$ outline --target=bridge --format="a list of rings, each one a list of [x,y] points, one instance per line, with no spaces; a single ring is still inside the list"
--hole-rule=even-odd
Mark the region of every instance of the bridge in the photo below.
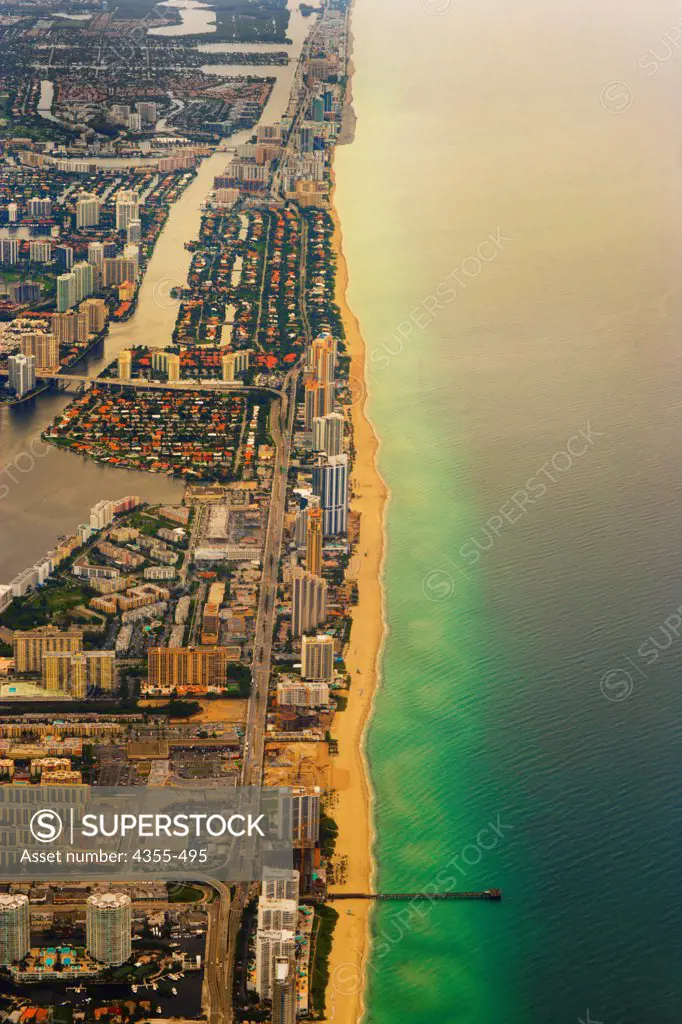
[[[52,372],[38,371],[35,376],[37,381],[52,381],[68,384],[73,383],[115,386],[122,388],[131,388],[139,390],[164,390],[203,393],[223,393],[233,391],[237,392],[242,391],[267,392],[278,398],[282,396],[278,389],[266,386],[246,385],[238,381],[228,382],[220,380],[200,380],[159,381],[142,378],[124,379]],[[0,377],[8,377],[8,371],[0,368]]]

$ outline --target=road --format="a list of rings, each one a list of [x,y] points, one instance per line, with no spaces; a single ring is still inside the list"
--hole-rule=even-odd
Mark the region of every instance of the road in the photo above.
[[[207,1013],[208,1024],[228,1024],[232,1021],[231,976],[231,959],[229,952],[233,945],[231,934],[231,902],[229,888],[223,883],[213,880],[209,883],[216,890],[218,897],[208,908],[208,926],[205,951],[204,985],[202,995],[202,1001]]]
[[[237,381],[231,382],[216,380],[195,381],[191,380],[167,381],[154,381],[143,378],[137,378],[127,379],[44,372],[36,372],[36,379],[46,381],[52,380],[56,382],[107,385],[144,390],[158,390],[185,391],[201,393],[216,393],[250,391],[267,392],[279,397],[279,390],[267,386],[251,385],[245,385]],[[9,372],[0,368],[0,377],[7,377]]]

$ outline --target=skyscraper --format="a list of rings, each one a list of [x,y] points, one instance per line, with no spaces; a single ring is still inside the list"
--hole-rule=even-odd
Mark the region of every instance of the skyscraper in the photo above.
[[[272,1024],[295,1024],[296,1018],[296,993],[295,974],[293,962],[288,957],[276,957],[274,964],[274,976],[272,986]]]
[[[345,420],[343,414],[339,412],[332,412],[324,416],[315,418],[312,425],[313,431],[313,449],[318,452],[324,452],[328,455],[339,455],[343,453],[343,445]]]
[[[320,458],[313,470],[312,480],[314,493],[319,496],[323,514],[323,536],[335,536],[345,533],[347,529],[348,507],[348,456],[344,454]]]
[[[26,356],[34,356],[36,370],[50,370],[59,368],[59,344],[56,335],[42,331],[22,333],[19,338],[21,353]]]
[[[323,383],[328,382],[333,383],[334,379],[336,352],[336,344],[331,334],[323,333],[313,340],[309,353],[309,364],[313,369],[316,380]]]
[[[320,576],[322,571],[322,511],[318,508],[309,508],[307,515],[306,546],[306,556],[305,567],[308,572]]]
[[[28,200],[27,206],[29,217],[33,218],[42,219],[50,218],[52,213],[52,200],[48,197],[34,197]]]
[[[30,924],[28,895],[3,893],[0,896],[0,965],[7,966],[12,963],[23,959],[30,950]]]
[[[141,221],[138,219],[132,219],[128,224],[126,231],[127,243],[130,244],[136,244],[140,242],[142,238],[142,232]]]
[[[74,251],[72,247],[67,245],[59,245],[54,248],[53,253],[57,269],[64,272],[68,272],[73,265],[74,257]]]
[[[281,958],[293,961],[295,956],[295,932],[291,930],[277,929],[266,929],[257,931],[256,944],[256,988],[263,1000],[271,998],[275,973],[275,960]]]
[[[180,355],[173,353],[167,353],[166,365],[167,379],[170,381],[180,381]]]
[[[301,677],[306,680],[321,682],[330,682],[333,676],[334,640],[332,636],[324,634],[320,634],[316,636],[304,636],[302,640],[302,660]]]
[[[117,359],[118,373],[119,380],[128,380],[132,378],[132,356],[133,354],[131,350],[122,350],[118,355]]]
[[[326,616],[326,604],[327,584],[322,578],[297,567],[294,571],[293,580],[292,611],[292,621],[291,628],[292,636],[299,637],[304,633],[311,632],[324,623]]]
[[[116,231],[125,231],[132,220],[139,220],[139,199],[136,192],[129,190],[120,190],[116,196]]]
[[[67,630],[61,630],[53,626],[46,626],[26,631],[19,630],[15,631],[13,636],[14,658],[16,671],[20,673],[25,672],[42,672],[43,654],[50,652],[67,652],[76,653],[82,651],[83,639],[83,630],[77,627],[73,627]]]
[[[0,262],[11,265],[17,264],[19,255],[19,242],[15,239],[10,239],[4,238],[0,240]]]
[[[107,892],[89,896],[86,905],[86,948],[93,958],[111,966],[120,966],[131,956],[132,920],[131,897],[123,892]]]
[[[86,261],[80,261],[75,263],[72,269],[72,273],[75,279],[75,302],[71,304],[77,304],[92,294],[94,290],[94,268],[92,264]]]
[[[35,386],[35,356],[28,356],[21,354],[8,357],[9,385],[16,393],[20,397],[32,390]]]
[[[86,228],[95,227],[99,224],[101,208],[101,204],[98,197],[90,193],[83,193],[76,199],[76,225],[79,230]]]
[[[61,275],[57,277],[57,312],[64,312],[75,305],[80,300],[76,298],[76,278],[72,271]]]
[[[50,241],[42,241],[34,240],[29,242],[29,260],[32,262],[43,263],[47,263],[51,262],[52,256],[52,247]]]

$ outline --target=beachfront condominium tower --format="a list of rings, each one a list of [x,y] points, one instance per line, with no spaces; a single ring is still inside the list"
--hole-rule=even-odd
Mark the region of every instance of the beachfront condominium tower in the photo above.
[[[132,926],[132,907],[130,895],[120,892],[107,892],[89,895],[86,905],[86,940],[87,950],[94,959],[111,966],[119,966],[129,959],[131,952]]]
[[[292,614],[291,632],[293,637],[299,637],[306,633],[314,631],[325,622],[326,611],[327,584],[322,578],[300,568],[295,568],[293,576]]]
[[[305,426],[307,430],[312,430],[315,418],[324,416],[332,412],[334,408],[334,383],[315,380],[309,380],[305,382],[304,397]]]
[[[9,385],[16,393],[20,397],[32,390],[35,386],[35,365],[36,363],[35,356],[28,356],[21,354],[9,356],[8,363]]]
[[[334,383],[336,352],[336,344],[330,333],[323,333],[312,342],[308,355],[308,363],[314,371],[315,379],[321,382]]]
[[[320,576],[322,572],[322,543],[323,539],[322,532],[322,511],[318,508],[309,508],[307,514],[306,545],[306,556],[305,567],[308,572]]]
[[[0,896],[0,965],[5,966],[24,958],[30,950],[30,924],[28,895],[3,893]]]
[[[295,1024],[296,1018],[296,989],[294,963],[288,957],[275,957],[274,974],[272,986],[272,1024]]]
[[[313,492],[319,496],[323,514],[323,533],[325,537],[343,534],[347,531],[348,505],[348,456],[343,454],[319,459],[317,464],[313,467]]]
[[[304,680],[320,682],[330,682],[333,676],[334,640],[332,636],[324,634],[314,636],[304,636],[302,640],[302,662],[301,675]]]
[[[287,899],[298,900],[299,896],[300,878],[298,871],[268,866],[264,870],[262,880],[262,896],[270,900],[280,900]]]
[[[345,419],[341,412],[332,412],[324,416],[315,418],[312,425],[313,435],[313,450],[317,452],[323,452],[330,456],[343,454],[343,448]]]
[[[293,963],[295,955],[295,931],[286,929],[265,929],[257,931],[256,942],[256,988],[262,999],[270,999],[272,994],[275,971],[275,961],[280,958],[290,959]]]

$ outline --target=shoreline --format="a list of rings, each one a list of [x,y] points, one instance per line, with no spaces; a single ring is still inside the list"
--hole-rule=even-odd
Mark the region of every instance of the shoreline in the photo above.
[[[335,294],[346,332],[347,351],[351,358],[350,375],[360,386],[351,412],[356,456],[352,471],[353,509],[361,514],[354,578],[358,585],[358,604],[353,610],[350,640],[345,657],[351,680],[347,707],[334,721],[331,734],[338,742],[340,753],[332,758],[330,784],[338,796],[331,811],[339,830],[335,857],[347,857],[347,876],[344,884],[335,884],[335,890],[372,891],[375,879],[373,806],[374,798],[366,750],[367,730],[372,717],[375,696],[381,681],[381,659],[387,632],[383,576],[386,548],[385,519],[390,495],[376,463],[381,442],[365,408],[368,395],[365,379],[366,346],[357,317],[348,304],[349,269],[344,255],[342,230],[338,211],[334,203],[335,183],[333,172],[329,211],[334,223],[333,247],[337,257]],[[339,910],[330,952],[326,1018],[338,1024],[355,1024],[364,1018],[372,903],[354,902],[351,910]]]

